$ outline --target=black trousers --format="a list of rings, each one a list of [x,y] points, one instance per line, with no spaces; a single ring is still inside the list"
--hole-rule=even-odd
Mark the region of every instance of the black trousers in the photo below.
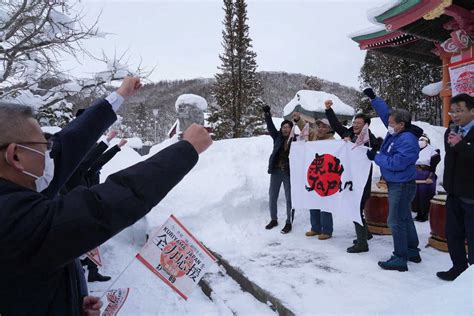
[[[372,166],[371,166],[368,179],[364,188],[363,194],[361,199],[360,210],[360,214],[362,222],[365,227],[366,224],[365,220],[364,211],[365,205],[367,201],[370,197],[371,193],[372,173]]]
[[[84,259],[80,260],[82,265],[83,266],[87,266],[89,273],[97,273],[98,271],[98,267],[92,260],[87,257]]]
[[[467,268],[468,262],[472,265],[474,264],[474,204],[469,204],[464,202],[458,197],[448,194],[446,205],[447,214],[446,217],[446,235],[450,256],[454,267],[461,269]],[[466,239],[468,246],[468,254],[466,254],[465,243]]]

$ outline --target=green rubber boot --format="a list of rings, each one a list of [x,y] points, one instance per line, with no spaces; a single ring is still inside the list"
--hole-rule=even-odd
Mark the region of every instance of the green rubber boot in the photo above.
[[[369,251],[367,240],[367,231],[366,227],[363,226],[355,222],[354,222],[357,239],[357,242],[352,246],[348,248],[347,247],[347,252],[350,253],[358,253],[365,252]]]

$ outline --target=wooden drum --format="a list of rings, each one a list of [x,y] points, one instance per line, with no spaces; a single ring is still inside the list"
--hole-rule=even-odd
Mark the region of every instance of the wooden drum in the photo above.
[[[446,220],[446,206],[445,208],[446,201],[446,195],[437,195],[431,200],[430,209],[430,213],[429,217],[431,232],[428,242],[429,245],[439,250],[447,252],[448,249],[445,232]]]
[[[391,231],[387,224],[388,215],[389,211],[388,202],[388,192],[384,190],[376,189],[372,189],[371,196],[367,201],[364,210],[365,217],[368,229],[372,234],[383,235],[390,235]]]

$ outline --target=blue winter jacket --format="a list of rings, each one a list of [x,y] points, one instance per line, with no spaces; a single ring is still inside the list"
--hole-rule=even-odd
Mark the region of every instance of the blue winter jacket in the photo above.
[[[423,130],[417,126],[413,125],[401,132],[394,135],[387,133],[379,152],[375,157],[374,162],[380,167],[383,178],[388,182],[396,182],[398,183],[412,181],[416,179],[416,170],[415,165],[418,158],[420,149],[418,142],[419,137],[423,134]],[[386,127],[388,127],[388,120],[390,113],[390,108],[383,99],[377,97],[372,101],[372,105]]]

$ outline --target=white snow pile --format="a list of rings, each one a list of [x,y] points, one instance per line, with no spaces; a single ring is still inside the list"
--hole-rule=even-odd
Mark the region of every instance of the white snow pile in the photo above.
[[[113,288],[130,287],[131,291],[121,313],[137,315],[258,315],[271,313],[268,307],[242,292],[238,285],[225,279],[219,280],[221,273],[217,267],[213,268],[210,279],[214,286],[213,301],[208,300],[199,288],[185,302],[151,272],[133,258],[141,248],[145,232],[159,226],[173,213],[196,237],[237,267],[251,280],[272,294],[297,315],[330,314],[344,315],[348,314],[367,315],[379,314],[416,315],[437,315],[441,314],[472,315],[474,286],[472,268],[460,279],[449,284],[435,277],[436,271],[447,270],[451,265],[449,255],[432,248],[425,248],[430,232],[429,222],[415,223],[420,242],[422,262],[418,264],[409,263],[409,271],[404,273],[381,270],[376,261],[388,259],[393,251],[392,236],[375,236],[369,243],[370,251],[362,254],[347,254],[346,249],[355,237],[353,223],[345,214],[334,213],[334,237],[325,241],[306,237],[305,233],[310,227],[308,210],[297,209],[292,232],[286,235],[279,233],[285,218],[285,202],[281,191],[278,203],[280,224],[278,228],[268,231],[263,228],[269,220],[268,199],[269,176],[267,172],[268,158],[272,150],[272,141],[269,135],[251,138],[217,141],[201,156],[197,165],[149,214],[146,219],[125,230],[100,248],[104,265],[100,273],[112,276],[112,282],[88,284],[93,294],[99,295],[115,282]],[[102,181],[110,174],[147,157],[140,157],[134,152],[123,150],[102,170]],[[435,146],[442,143],[440,128],[418,123],[428,133]],[[385,136],[386,130],[375,119],[371,127],[377,136]],[[177,141],[174,137],[152,148],[151,155]],[[130,263],[125,272],[119,276]]]
[[[422,88],[422,93],[429,96],[435,96],[437,95],[441,92],[442,88],[442,81],[437,82],[433,83],[432,83]]]
[[[202,97],[198,95],[192,94],[181,94],[177,99],[175,105],[176,111],[178,111],[178,107],[182,104],[186,104],[195,105],[203,111],[207,109],[208,105],[207,101]]]
[[[341,101],[337,96],[332,94],[321,91],[301,90],[296,93],[294,98],[284,107],[284,113],[283,113],[285,117],[291,114],[292,112],[297,111],[301,108],[309,112],[315,112],[324,113],[325,109],[324,102],[329,99],[333,101],[333,105],[332,108],[337,115],[353,116],[355,114],[355,110],[350,106]]]
[[[42,133],[47,133],[53,135],[61,131],[61,128],[57,126],[42,126],[41,129],[44,132]]]

